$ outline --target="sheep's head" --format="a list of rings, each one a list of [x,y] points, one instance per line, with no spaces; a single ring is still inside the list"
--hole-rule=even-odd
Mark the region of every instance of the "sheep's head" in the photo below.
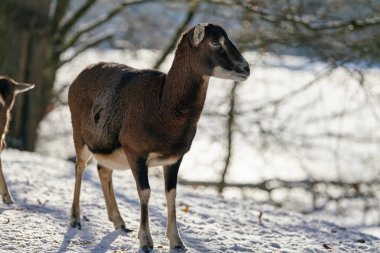
[[[219,26],[211,24],[200,24],[188,31],[191,35],[190,40],[195,53],[202,59],[201,68],[204,69],[206,75],[224,79],[231,79],[239,82],[244,81],[250,76],[250,68],[248,63],[235,46],[229,39],[224,29]]]

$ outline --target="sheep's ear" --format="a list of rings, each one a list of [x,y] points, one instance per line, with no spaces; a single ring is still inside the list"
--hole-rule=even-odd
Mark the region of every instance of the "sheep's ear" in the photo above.
[[[24,92],[29,90],[35,87],[35,85],[34,84],[22,83],[16,83],[14,89],[15,87],[15,92],[16,94]]]
[[[0,106],[3,107],[5,106],[5,101],[2,94],[0,92]]]
[[[197,24],[199,25],[195,26],[193,34],[193,42],[194,46],[198,46],[200,44],[204,37],[205,33],[205,26],[202,24]]]

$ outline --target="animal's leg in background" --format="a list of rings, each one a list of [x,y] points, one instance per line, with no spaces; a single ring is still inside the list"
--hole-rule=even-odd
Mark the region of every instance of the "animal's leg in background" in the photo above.
[[[163,169],[165,184],[165,194],[167,202],[167,211],[168,215],[166,235],[168,237],[170,244],[170,249],[175,249],[177,250],[182,249],[186,249],[185,248],[181,239],[178,232],[176,218],[176,207],[175,203],[176,195],[176,191],[178,172],[182,158],[176,163],[169,166],[164,166],[164,171]]]
[[[77,157],[75,168],[75,183],[74,196],[72,206],[70,223],[72,227],[76,227],[81,230],[80,215],[80,198],[81,184],[83,176],[84,171],[87,165],[88,160],[91,156],[91,154],[87,147],[84,144],[80,150],[76,149]]]
[[[148,168],[146,163],[146,159],[141,158],[128,153],[127,155],[129,163],[130,163],[132,172],[135,179],[139,197],[140,199],[140,210],[141,214],[140,219],[140,226],[138,234],[138,237],[140,241],[140,245],[141,249],[145,252],[150,252],[153,248],[153,241],[150,233],[149,224],[149,210],[148,205],[151,191],[148,178]]]
[[[2,162],[0,157],[0,194],[2,197],[3,202],[6,204],[12,204],[13,202],[12,198],[10,194],[6,183],[5,178],[2,171]]]
[[[113,222],[115,229],[120,229],[125,232],[130,232],[133,230],[126,229],[125,224],[120,214],[116,200],[112,181],[112,176],[113,170],[105,167],[100,164],[98,164],[97,169],[98,167],[98,172],[101,183],[104,196],[107,210],[109,219]]]

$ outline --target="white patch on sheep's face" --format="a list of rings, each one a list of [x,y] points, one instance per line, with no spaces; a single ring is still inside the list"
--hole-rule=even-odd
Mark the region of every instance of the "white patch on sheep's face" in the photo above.
[[[233,80],[239,82],[245,81],[249,76],[249,72],[250,72],[248,63],[228,38],[224,36],[219,36],[221,37],[210,39],[209,45],[212,50],[214,61],[215,66],[213,70],[211,75],[217,78]]]
[[[220,66],[216,66],[213,70],[212,75],[214,77],[222,79],[226,79],[233,80],[239,82],[245,81],[248,77],[248,76],[238,73],[235,71],[231,70],[227,70]],[[219,40],[219,44],[213,44],[211,41],[211,47],[215,48],[213,49],[216,50],[224,50],[226,53],[227,51],[225,43],[225,38],[223,37],[222,36]]]
[[[236,71],[231,70],[227,70],[220,66],[216,66],[213,71],[211,75],[217,78],[233,80],[239,82],[245,81],[247,78],[247,76],[245,76],[236,72]],[[226,52],[228,52],[228,51],[225,44],[225,37],[223,36],[221,36],[218,41],[219,41],[219,44],[213,44],[213,42],[211,42],[211,46],[215,49],[213,50],[222,50]]]
[[[216,66],[213,71],[212,76],[215,77],[223,79],[231,79],[232,74],[230,73],[233,71],[229,71],[225,69],[220,66]]]
[[[216,66],[213,71],[212,74],[212,76],[217,78],[224,79],[228,79],[233,80],[239,82],[245,81],[248,77],[240,74],[234,71],[230,71],[225,69],[220,66]]]

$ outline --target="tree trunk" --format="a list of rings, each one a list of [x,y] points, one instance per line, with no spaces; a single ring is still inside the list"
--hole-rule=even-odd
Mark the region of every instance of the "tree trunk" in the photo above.
[[[45,65],[48,57],[50,36],[49,23],[50,0],[36,0],[32,1],[24,0],[2,0],[0,4],[0,32],[2,36],[0,43],[1,60],[0,65],[0,73],[11,77],[19,81],[37,84],[36,87],[30,92],[18,95],[12,114],[12,119],[8,136],[8,142],[9,146],[32,151],[34,150],[37,137],[37,129],[39,124],[46,112],[46,109],[50,102],[51,91],[53,86],[50,71],[46,71]]]

